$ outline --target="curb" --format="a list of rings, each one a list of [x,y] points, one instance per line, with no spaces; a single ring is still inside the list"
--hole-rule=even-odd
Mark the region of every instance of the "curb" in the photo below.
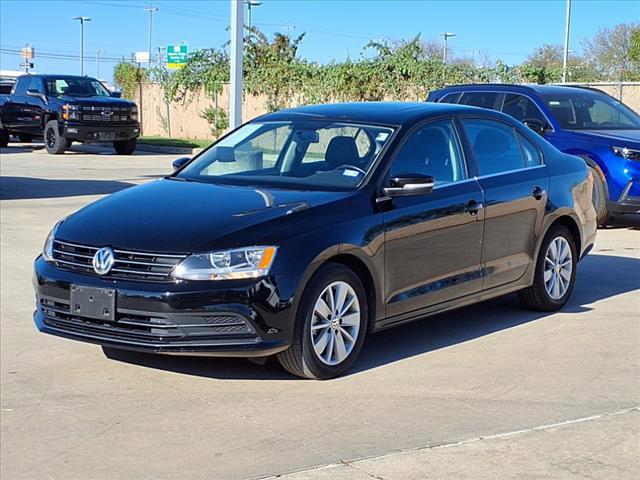
[[[195,155],[201,152],[204,148],[185,148],[181,147],[161,146],[154,145],[141,143],[137,143],[136,150],[159,153],[176,154],[182,154]]]

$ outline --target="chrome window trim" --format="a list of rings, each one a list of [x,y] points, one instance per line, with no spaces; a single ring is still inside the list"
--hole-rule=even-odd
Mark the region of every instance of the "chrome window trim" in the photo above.
[[[481,175],[474,177],[476,180],[480,180],[497,176],[504,175],[525,171],[541,168],[546,168],[546,164],[542,164],[534,166],[526,167],[499,172],[485,175]]]

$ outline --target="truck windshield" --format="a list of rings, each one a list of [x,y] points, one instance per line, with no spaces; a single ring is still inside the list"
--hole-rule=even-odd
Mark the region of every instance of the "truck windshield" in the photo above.
[[[240,185],[255,185],[291,189],[320,190],[351,190],[360,185],[385,146],[393,135],[394,129],[384,126],[346,123],[339,120],[306,120],[267,122],[252,122],[231,133],[213,145],[178,174],[177,178],[200,182]]]
[[[98,80],[87,77],[64,77],[54,78],[50,77],[46,79],[47,95],[58,97],[59,96],[86,97],[99,96],[112,96],[109,92]]]
[[[620,102],[602,93],[586,91],[582,93],[563,93],[543,96],[543,97],[555,119],[559,122],[563,129],[572,130],[617,130],[640,129],[640,116]]]

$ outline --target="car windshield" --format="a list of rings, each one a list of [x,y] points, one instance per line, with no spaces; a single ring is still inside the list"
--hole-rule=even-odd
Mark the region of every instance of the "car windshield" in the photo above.
[[[640,129],[640,116],[624,105],[613,98],[601,93],[585,91],[584,93],[563,93],[543,96],[553,115],[564,129],[573,130],[581,130],[596,129],[609,130]]]
[[[330,120],[322,121],[297,120],[272,122],[253,122],[245,125],[217,142],[176,176],[195,181],[226,184],[272,186],[282,188],[314,190],[351,190],[358,187],[386,144],[394,133],[394,129],[386,126],[363,125]]]
[[[49,96],[67,96],[80,97],[103,96],[112,96],[109,92],[98,80],[87,77],[61,77],[57,78],[47,78],[46,82],[47,92]]]

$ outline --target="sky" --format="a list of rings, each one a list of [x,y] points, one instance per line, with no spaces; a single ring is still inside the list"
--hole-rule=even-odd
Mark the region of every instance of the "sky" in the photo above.
[[[432,1],[370,0],[262,0],[262,5],[252,9],[253,24],[269,35],[279,31],[296,35],[307,32],[298,54],[310,60],[324,63],[333,60],[356,59],[368,54],[362,50],[370,39],[411,39],[419,33],[424,40],[436,38],[444,31],[457,33],[448,43],[457,57],[479,58],[484,51],[493,60],[500,59],[510,65],[522,62],[534,48],[546,43],[562,44],[564,39],[566,0],[508,0],[498,1],[466,0]],[[96,50],[101,50],[100,77],[109,80],[117,58],[131,57],[132,51],[147,51],[149,14],[143,9],[151,4],[159,10],[153,14],[153,50],[170,44],[187,43],[190,49],[221,47],[229,40],[230,0],[153,1],[135,0],[0,0],[0,69],[18,70],[21,58],[13,52],[29,43],[36,49],[35,70],[41,73],[80,73],[80,27],[74,16],[88,16],[93,19],[85,25],[85,74],[97,76]],[[593,35],[601,28],[640,20],[640,0],[572,0],[570,50],[580,54],[582,40]]]

